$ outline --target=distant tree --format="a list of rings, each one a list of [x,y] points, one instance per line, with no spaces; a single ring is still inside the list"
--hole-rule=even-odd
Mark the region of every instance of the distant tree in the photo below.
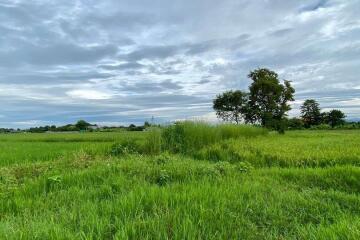
[[[327,122],[333,129],[336,126],[343,125],[345,123],[345,119],[346,115],[343,112],[339,110],[333,109],[327,115]]]
[[[75,127],[79,130],[86,130],[90,125],[91,127],[91,124],[83,120],[79,120],[75,125]]]
[[[215,99],[213,101],[213,107],[216,112],[217,117],[223,120],[224,121],[234,122],[238,125],[245,117],[247,106],[248,98],[248,94],[245,93],[239,90],[235,91],[227,91],[221,94],[217,95]]]
[[[301,117],[304,123],[305,127],[309,128],[310,127],[312,126],[321,124],[322,120],[322,116],[320,112],[320,109],[319,104],[316,100],[312,99],[307,99],[303,104],[301,107]]]
[[[295,89],[291,85],[290,81],[284,81],[284,85],[280,83],[277,73],[268,69],[265,68],[252,71],[248,76],[253,81],[249,88],[250,92],[246,120],[253,123],[259,122],[263,126],[278,130],[279,132],[283,132],[285,128],[285,117],[287,113],[291,108],[289,104],[290,101],[294,101],[294,97]]]
[[[127,129],[129,131],[143,131],[145,127],[143,126],[137,126],[134,124],[130,124]]]
[[[288,129],[295,130],[299,130],[304,128],[304,124],[302,120],[303,119],[297,118],[293,117],[295,118],[288,119],[287,124]]]
[[[147,121],[145,121],[144,124],[144,128],[146,128],[151,127],[151,124]]]
[[[323,112],[320,114],[321,118],[321,124],[328,124],[329,122],[329,112]]]

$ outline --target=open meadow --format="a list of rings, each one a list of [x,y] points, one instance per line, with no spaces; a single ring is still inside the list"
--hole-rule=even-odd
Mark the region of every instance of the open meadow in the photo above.
[[[0,239],[325,239],[360,239],[360,130],[315,131],[290,131],[283,135],[254,127],[227,125],[214,127],[203,124],[185,123],[161,129],[155,128],[141,132],[12,134],[0,135]]]

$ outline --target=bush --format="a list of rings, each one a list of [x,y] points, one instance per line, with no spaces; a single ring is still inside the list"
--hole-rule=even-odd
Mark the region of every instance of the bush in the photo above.
[[[157,178],[156,182],[159,186],[163,186],[168,184],[170,181],[170,177],[167,171],[165,170],[161,170]]]
[[[111,155],[116,156],[120,156],[130,154],[135,154],[140,153],[140,149],[141,149],[140,145],[138,144],[133,140],[129,140],[119,143],[115,143],[111,148],[111,152],[110,150]]]
[[[322,124],[318,125],[312,126],[311,125],[310,130],[327,130],[332,129],[330,125],[326,124]]]
[[[304,129],[304,121],[303,123],[302,119],[298,118],[292,118],[287,120],[287,128],[290,130],[299,130]]]

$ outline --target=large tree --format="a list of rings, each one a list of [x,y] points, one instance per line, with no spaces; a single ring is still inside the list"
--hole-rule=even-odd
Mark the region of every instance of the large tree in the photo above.
[[[249,96],[249,105],[247,115],[247,121],[254,123],[258,122],[263,126],[270,128],[274,128],[280,131],[283,131],[284,124],[283,122],[287,113],[291,109],[289,102],[294,100],[295,89],[291,85],[290,81],[284,81],[284,84],[281,84],[277,73],[268,69],[263,68],[252,71],[248,76],[252,81],[252,82],[249,88],[250,91]]]
[[[237,123],[237,124],[241,122],[241,120],[245,118],[245,110],[247,106],[247,94],[241,91],[237,90],[238,91],[227,91],[223,93],[216,96],[216,97],[213,101],[213,107],[216,112],[217,117],[225,121],[233,122]]]
[[[312,126],[321,124],[322,120],[322,115],[320,111],[319,103],[316,100],[312,99],[306,99],[301,107],[301,117],[304,123],[305,127],[310,127]]]

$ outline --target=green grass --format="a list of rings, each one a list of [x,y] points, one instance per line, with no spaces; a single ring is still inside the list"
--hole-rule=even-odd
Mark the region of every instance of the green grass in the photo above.
[[[144,133],[122,132],[124,133],[62,133],[40,134],[26,133],[28,134],[0,134],[0,166],[4,166],[28,162],[29,163],[41,161],[51,161],[61,158],[65,158],[77,151],[83,150],[92,155],[103,155],[107,153],[111,147],[113,143],[127,139],[144,139]]]
[[[148,132],[136,133],[46,134],[0,135],[0,145],[2,150],[0,160],[0,239],[325,239],[360,239],[360,170],[358,166],[360,153],[360,131],[305,131],[289,132],[284,135],[272,134],[245,134],[253,130],[242,130],[243,134],[232,133],[240,127],[222,126],[229,129],[227,137],[213,138],[209,131],[222,132],[215,127],[202,125],[192,136],[186,135],[187,141],[198,144],[189,151],[182,151],[174,154],[163,146],[163,131],[158,129]],[[144,147],[161,147],[147,151],[152,154],[123,154],[115,156],[111,154],[112,144],[121,142],[135,142]],[[159,155],[154,153],[165,151]]]
[[[360,131],[321,131],[317,132],[311,131],[299,131],[289,132],[285,135],[271,134],[268,136],[263,136],[252,138],[233,140],[218,143],[199,150],[194,154],[196,158],[218,161],[231,161],[233,162],[246,161],[257,167],[270,167],[274,166],[281,167],[321,167],[341,165],[347,165],[360,166]]]

